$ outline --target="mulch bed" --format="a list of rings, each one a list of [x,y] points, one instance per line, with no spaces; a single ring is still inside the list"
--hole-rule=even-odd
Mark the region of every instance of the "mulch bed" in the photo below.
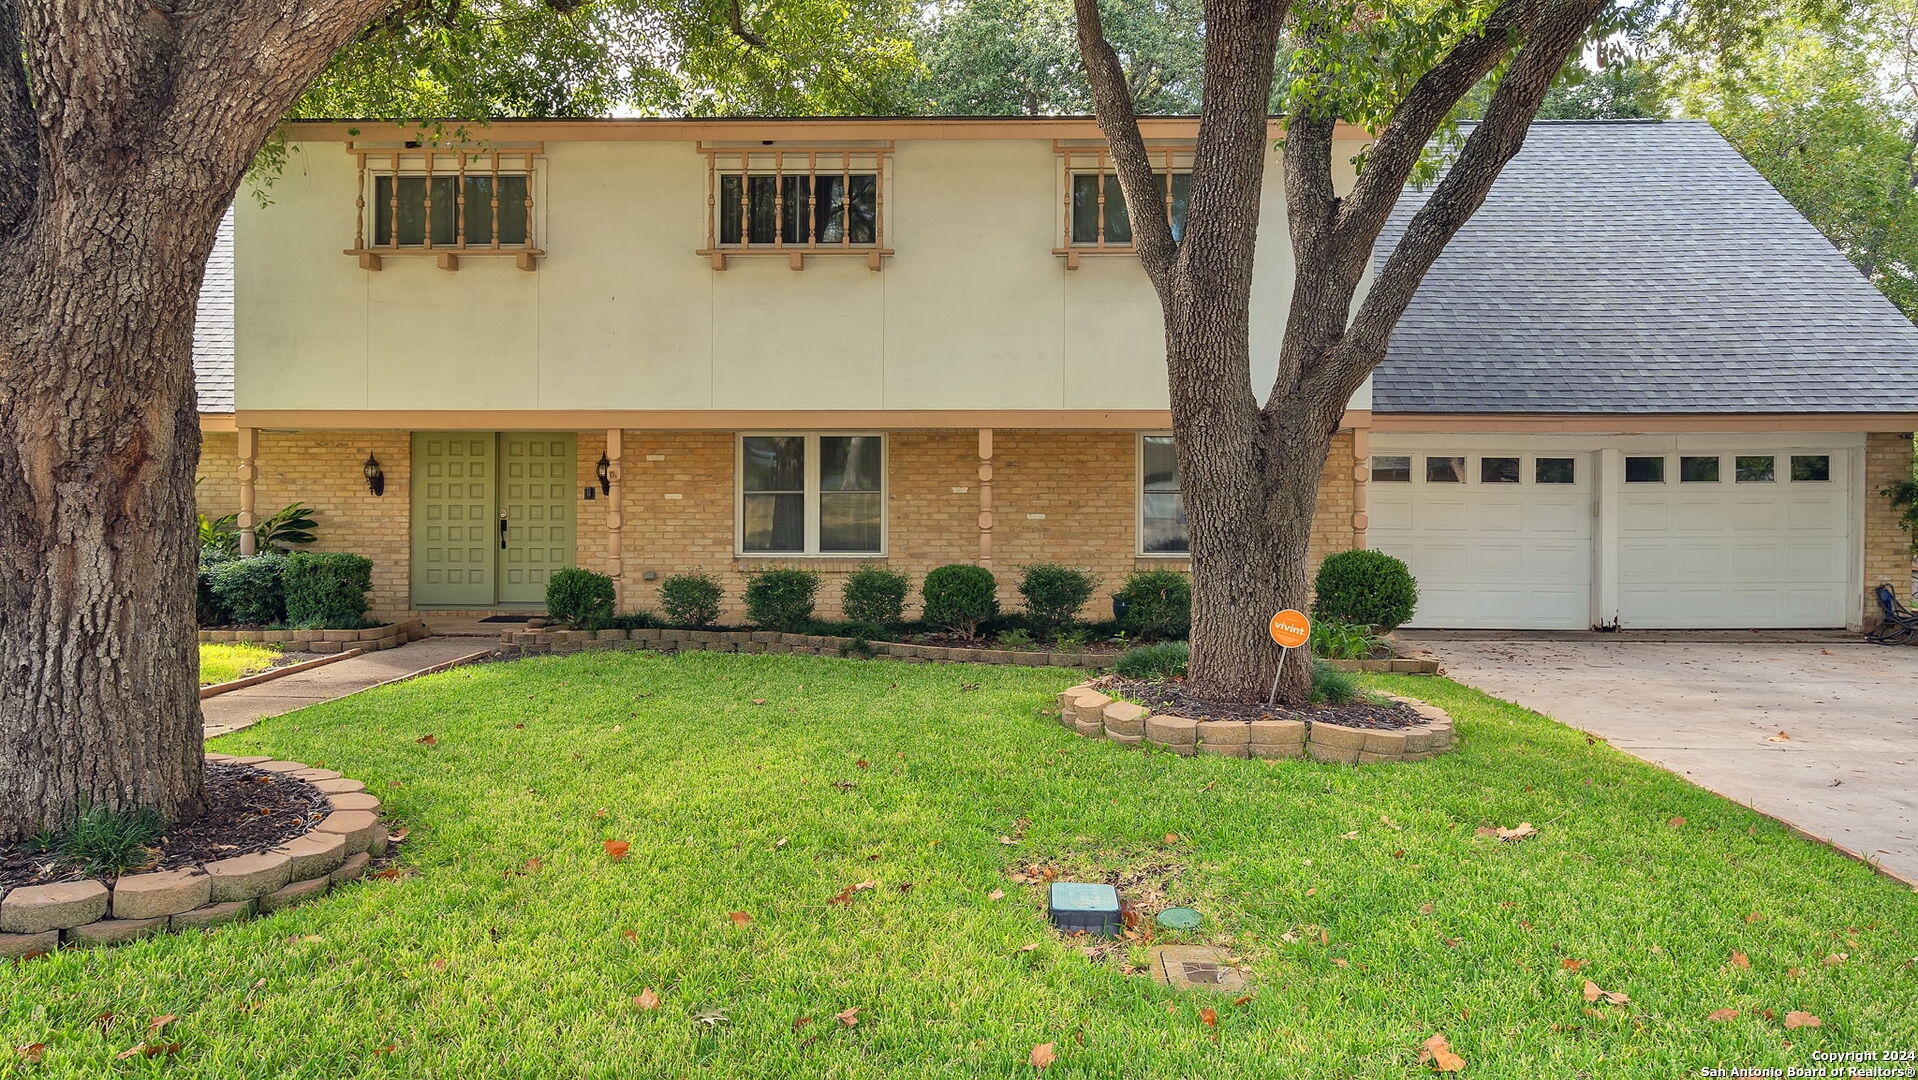
[[[153,846],[156,858],[141,871],[177,869],[268,850],[310,831],[330,813],[324,794],[303,780],[239,765],[209,762],[206,766],[205,809],[198,817],[172,825]],[[25,844],[0,845],[0,890],[86,878],[87,874],[55,868],[49,855]]]
[[[1306,722],[1321,721],[1351,727],[1395,730],[1415,726],[1426,722],[1414,709],[1400,702],[1380,705],[1357,701],[1341,705],[1292,707],[1281,705],[1269,707],[1262,703],[1207,702],[1187,694],[1180,681],[1141,681],[1109,676],[1091,683],[1093,688],[1114,698],[1122,698],[1146,705],[1155,713],[1166,713],[1203,721],[1301,720]]]

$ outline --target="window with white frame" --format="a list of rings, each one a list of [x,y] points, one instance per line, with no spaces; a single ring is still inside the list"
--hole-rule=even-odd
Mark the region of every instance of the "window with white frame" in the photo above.
[[[1186,518],[1183,509],[1177,460],[1173,437],[1169,435],[1143,435],[1140,442],[1139,551],[1147,555],[1186,555],[1189,551]]]
[[[739,436],[738,500],[739,551],[751,555],[869,555],[885,552],[884,437],[878,434],[828,434],[772,433]]]

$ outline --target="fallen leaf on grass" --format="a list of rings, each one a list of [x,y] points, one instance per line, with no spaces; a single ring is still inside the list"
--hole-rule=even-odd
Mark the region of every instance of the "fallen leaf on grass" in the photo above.
[[[1849,955],[1845,953],[1832,953],[1823,958],[1823,964],[1826,966],[1838,966],[1848,961]]]
[[[1560,965],[1562,970],[1575,971],[1583,967],[1587,962],[1586,960],[1568,957],[1561,959]]]
[[[793,1021],[792,1030],[797,1031],[813,1022],[811,1016],[802,1016],[797,1018]]]
[[[1215,1010],[1209,1007],[1205,1007],[1200,1010],[1200,1017],[1201,1021],[1205,1026],[1212,1027],[1217,1027],[1217,1015]]]
[[[1682,816],[1674,816],[1667,820],[1667,825],[1674,828],[1683,827],[1686,823],[1686,819]]]
[[[1482,827],[1474,831],[1478,836],[1495,838],[1504,842],[1516,842],[1538,834],[1538,830],[1528,822],[1521,822],[1517,827]]]
[[[450,964],[445,958],[441,958],[430,961],[428,966],[435,972],[444,972]]]
[[[1015,950],[1014,954],[1024,953],[1036,950],[1039,946],[1039,943],[1032,943],[1020,947]]]
[[[1583,986],[1582,997],[1588,1003],[1593,1003],[1601,1000],[1613,1004],[1627,1004],[1630,1000],[1629,996],[1621,992],[1603,990],[1594,982],[1587,980]]]
[[[1730,963],[1732,967],[1742,970],[1748,970],[1751,966],[1750,959],[1743,953],[1735,950],[1730,953]]]
[[[178,1042],[157,1044],[144,1043],[128,1049],[116,1055],[115,1060],[124,1060],[138,1056],[150,1057],[161,1056],[170,1056],[177,1053],[183,1049],[183,1044]]]
[[[1179,834],[1169,832],[1164,835],[1164,842],[1167,844],[1176,844],[1180,842],[1180,838]]]
[[[849,885],[827,901],[828,904],[845,905],[850,903],[857,892],[876,888],[878,882],[870,880]]]
[[[660,1007],[660,997],[653,988],[647,988],[633,998],[633,1004],[643,1010],[654,1010]]]
[[[1794,1029],[1802,1027],[1822,1027],[1822,1021],[1819,1017],[1803,1011],[1787,1011],[1784,1020],[1784,1027],[1788,1029]]]
[[[168,1025],[177,1020],[177,1016],[170,1014],[157,1017],[150,1021],[149,1030],[149,1035],[155,1034]]]
[[[998,842],[1008,846],[1017,845],[1020,841],[1010,836],[1003,835],[998,838]]]
[[[605,840],[603,844],[605,851],[613,861],[619,861],[628,856],[630,849],[630,841]]]
[[[1004,898],[1005,894],[1002,889],[996,889],[986,895],[989,901],[996,901]]]
[[[711,1026],[716,1026],[731,1020],[722,1010],[715,1008],[708,1008],[697,1012],[693,1018],[695,1022]]]
[[[781,837],[772,844],[771,850],[777,851],[785,847],[790,843],[789,838],[785,837]]]
[[[1459,1072],[1466,1068],[1466,1061],[1451,1049],[1443,1033],[1436,1033],[1422,1043],[1418,1060],[1422,1063],[1429,1063],[1435,1072]]]
[[[1762,921],[1763,915],[1757,912],[1752,912],[1744,917],[1744,921],[1748,924],[1756,923]]]
[[[835,1014],[835,1018],[843,1025],[849,1027],[856,1026],[858,1022],[858,1014],[865,1010],[861,1007],[852,1007]]]
[[[752,916],[744,911],[736,911],[730,913],[729,917],[736,926],[743,926],[752,921]]]
[[[27,1064],[37,1064],[42,1061],[46,1047],[45,1043],[34,1043],[16,1047],[16,1055]]]
[[[1028,1062],[1031,1067],[1042,1070],[1050,1067],[1056,1059],[1054,1049],[1055,1043],[1036,1044],[1031,1051]]]
[[[637,943],[638,936],[636,931],[632,929],[627,929],[622,931],[622,938],[629,943]]]
[[[438,744],[435,736],[429,734],[416,740],[417,744],[432,746]]]
[[[1723,1008],[1712,1011],[1706,1018],[1710,1022],[1727,1022],[1737,1017],[1740,1013],[1738,1009]]]

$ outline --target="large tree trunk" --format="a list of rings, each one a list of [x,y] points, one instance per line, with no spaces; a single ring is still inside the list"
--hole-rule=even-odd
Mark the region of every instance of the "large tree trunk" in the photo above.
[[[195,297],[221,215],[274,123],[334,53],[391,0],[250,0],[246,3],[169,6],[113,0],[0,0],[0,318],[0,842],[65,825],[90,806],[154,808],[172,819],[195,811],[201,792],[201,736],[193,619],[193,481],[199,442],[190,357]]]
[[[36,225],[5,250],[0,277],[11,284],[0,304],[0,568],[0,838],[60,827],[89,806],[153,807],[171,819],[196,812],[201,788],[201,745],[193,619],[193,477],[199,446],[191,367],[192,303],[214,234],[205,214],[170,213],[165,201],[128,205],[134,191],[89,190],[45,206]]]

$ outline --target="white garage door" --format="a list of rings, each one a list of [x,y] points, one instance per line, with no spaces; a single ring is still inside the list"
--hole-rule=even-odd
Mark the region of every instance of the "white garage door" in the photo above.
[[[1768,451],[1730,452],[1706,448],[1688,453],[1682,443],[1675,454],[1626,454],[1619,494],[1619,623],[1626,628],[1684,628],[1840,627],[1847,623],[1850,470],[1842,453]]]
[[[1484,453],[1418,452],[1374,455],[1368,494],[1368,545],[1406,560],[1419,584],[1420,599],[1412,627],[1586,629],[1591,626],[1592,516],[1594,473],[1591,453],[1543,453],[1491,450]]]

